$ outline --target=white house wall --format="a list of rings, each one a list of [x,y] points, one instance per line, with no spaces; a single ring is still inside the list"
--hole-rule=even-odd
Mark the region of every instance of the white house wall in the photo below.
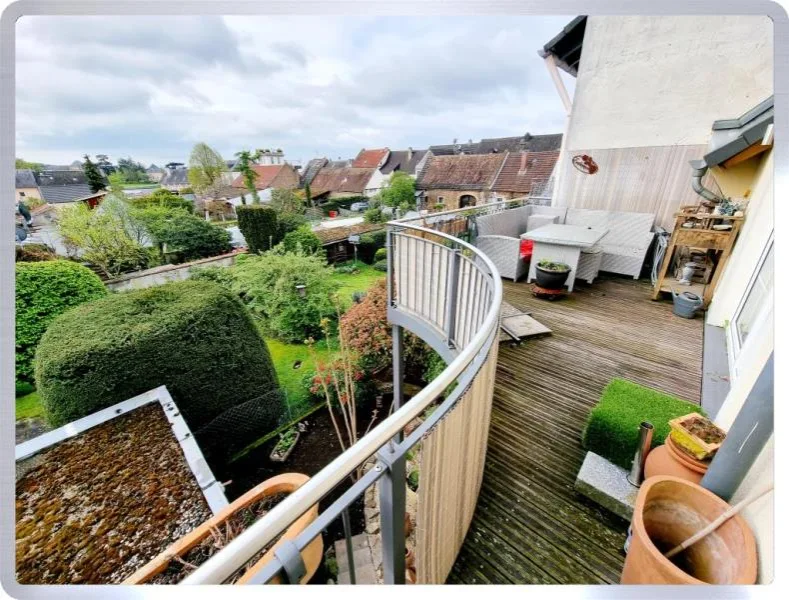
[[[365,186],[364,194],[369,197],[372,197],[382,189],[390,176],[382,174],[380,170],[376,169]]]

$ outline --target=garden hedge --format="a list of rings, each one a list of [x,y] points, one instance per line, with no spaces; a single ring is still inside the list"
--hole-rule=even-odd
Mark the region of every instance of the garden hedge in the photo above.
[[[359,259],[368,264],[373,264],[375,261],[375,255],[378,249],[385,248],[386,240],[386,231],[383,229],[361,234],[358,247],[358,255]]]
[[[663,444],[670,431],[668,420],[693,412],[705,414],[700,406],[653,389],[642,386],[628,380],[615,378],[607,385],[598,404],[592,409],[582,435],[583,446],[625,469],[630,469],[638,442],[640,423],[647,420],[654,426],[652,447]]]
[[[38,262],[16,262],[15,322],[16,375],[17,382],[25,382],[29,383],[33,381],[33,361],[36,348],[42,336],[55,317],[75,306],[107,295],[107,290],[98,276],[91,270],[74,262],[63,260],[50,260]]]
[[[278,226],[277,213],[273,208],[260,205],[243,205],[236,208],[239,228],[245,239],[250,252],[255,253],[269,250],[280,241],[279,237],[280,231]]]
[[[277,426],[283,407],[278,395],[264,406],[249,406],[249,400],[262,397],[279,387],[268,349],[245,307],[233,293],[214,283],[188,280],[146,289],[116,294],[69,311],[53,322],[42,339],[36,357],[36,382],[49,422],[56,427],[165,384],[191,429],[200,441],[200,430],[218,419],[229,423],[228,416],[240,424],[256,423],[258,438]],[[224,439],[233,438],[238,433],[232,428],[224,428]]]

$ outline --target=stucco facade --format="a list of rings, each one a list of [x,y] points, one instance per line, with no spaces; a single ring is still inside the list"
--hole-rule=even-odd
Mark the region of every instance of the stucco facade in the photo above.
[[[507,195],[502,193],[496,194],[487,190],[466,190],[462,191],[447,189],[431,189],[425,191],[424,196],[426,208],[430,210],[435,209],[436,205],[443,205],[443,210],[452,210],[461,208],[461,198],[467,197],[474,200],[474,203],[469,206],[484,204],[493,201],[494,197]]]
[[[32,199],[39,201],[41,200],[40,193],[38,188],[18,188],[15,190],[16,200],[17,202],[22,201],[28,201],[28,202]]]

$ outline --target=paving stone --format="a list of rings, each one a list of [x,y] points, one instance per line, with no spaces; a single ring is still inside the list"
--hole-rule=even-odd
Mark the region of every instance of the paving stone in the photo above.
[[[373,585],[377,584],[377,578],[374,567],[369,564],[362,567],[357,568],[355,572],[357,585]],[[338,584],[343,585],[347,585],[351,583],[349,573],[338,573]]]
[[[607,509],[628,521],[632,519],[635,502],[639,489],[627,481],[627,471],[593,452],[587,452],[574,486],[577,491]]]

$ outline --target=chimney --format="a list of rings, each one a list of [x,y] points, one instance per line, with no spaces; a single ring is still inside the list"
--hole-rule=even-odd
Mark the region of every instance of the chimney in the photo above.
[[[453,139],[453,144],[455,144],[456,145],[458,141],[458,139],[456,138]]]
[[[407,160],[409,161],[412,159],[413,155],[413,151],[412,147],[408,147]]]
[[[526,168],[527,157],[527,153],[523,152],[520,156],[521,160],[520,161],[520,172],[525,172]]]

